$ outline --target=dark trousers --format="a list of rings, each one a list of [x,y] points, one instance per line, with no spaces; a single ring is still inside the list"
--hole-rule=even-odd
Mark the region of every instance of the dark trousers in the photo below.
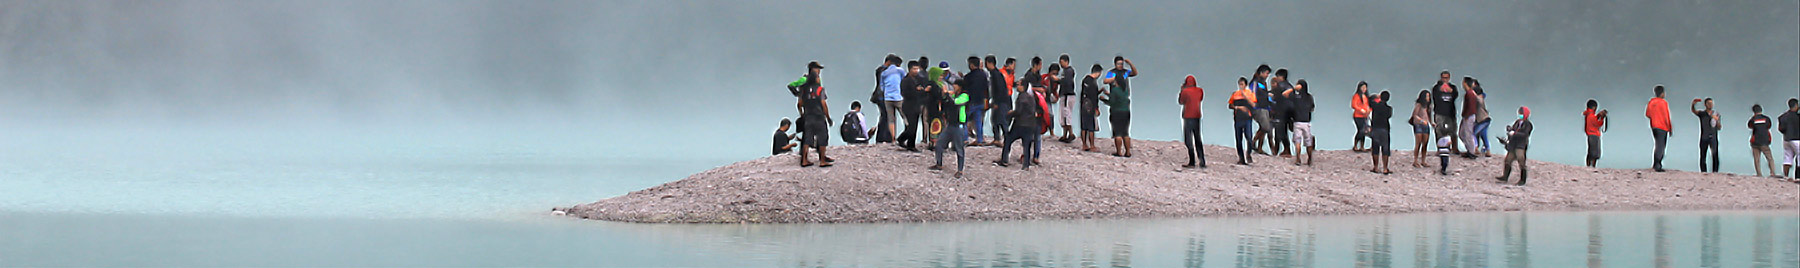
[[[1253,141],[1252,120],[1237,120],[1234,124],[1234,143],[1236,150],[1241,162],[1247,163],[1251,162],[1251,157],[1249,149]]]
[[[1353,143],[1362,141],[1366,138],[1368,133],[1364,131],[1369,127],[1368,122],[1369,122],[1368,118],[1358,117],[1353,117],[1353,121],[1356,127],[1356,131],[1355,135],[1353,139]]]
[[[1503,174],[1499,177],[1503,179],[1510,176],[1515,162],[1518,167],[1521,174],[1520,175],[1518,184],[1525,184],[1528,174],[1528,169],[1526,163],[1527,154],[1526,149],[1514,149],[1508,151],[1502,163],[1503,165]]]
[[[1022,161],[1025,168],[1028,168],[1036,157],[1032,150],[1036,144],[1040,143],[1037,127],[1013,127],[1004,140],[1002,149],[1000,162],[1007,162],[1007,159],[1010,155],[1012,144],[1016,141],[1023,141],[1020,145]]]
[[[1664,169],[1662,164],[1665,154],[1666,144],[1669,133],[1667,131],[1653,128],[1652,131],[1654,141],[1653,168],[1659,170]]]
[[[912,105],[903,105],[902,113],[906,124],[897,139],[896,143],[901,146],[911,148],[915,148],[918,132],[920,125],[920,107],[916,104]]]
[[[1198,118],[1183,118],[1184,128],[1182,133],[1183,143],[1186,147],[1188,156],[1188,165],[1194,165],[1197,163],[1196,158],[1202,165],[1205,161],[1200,132],[1200,126],[1201,120]]]
[[[880,113],[877,126],[875,126],[877,130],[874,137],[869,138],[876,143],[893,142],[893,129],[888,128],[889,125],[898,121],[894,115],[898,112],[899,101],[885,101],[877,104]]]
[[[962,124],[945,123],[943,128],[937,139],[937,143],[935,147],[936,159],[936,166],[942,166],[943,162],[944,154],[946,150],[954,150],[957,162],[957,171],[963,171],[965,155],[966,145],[963,141],[966,135],[963,131]]]
[[[1700,139],[1700,151],[1699,160],[1701,172],[1708,172],[1707,154],[1710,150],[1712,159],[1710,172],[1719,172],[1719,167],[1720,167],[1718,143],[1717,137],[1708,137]]]

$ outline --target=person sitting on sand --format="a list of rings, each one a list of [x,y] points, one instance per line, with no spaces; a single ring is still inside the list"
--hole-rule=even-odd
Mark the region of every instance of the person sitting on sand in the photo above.
[[[1011,125],[1002,145],[1002,149],[999,159],[993,162],[997,165],[1004,167],[1009,166],[1008,157],[1011,151],[1012,145],[1015,141],[1022,141],[1020,145],[1020,160],[1023,170],[1028,170],[1035,160],[1035,156],[1032,150],[1034,144],[1039,143],[1041,132],[1041,106],[1038,105],[1037,96],[1041,96],[1026,85],[1021,83],[1016,85],[1014,102],[1008,116],[1012,118]]]
[[[827,129],[830,123],[828,107],[825,103],[827,98],[819,78],[823,68],[817,61],[809,62],[807,74],[788,85],[789,90],[797,94],[802,112],[800,126],[802,134],[799,152],[800,166],[805,167],[814,165],[808,158],[808,147],[816,149],[820,159],[819,163],[820,167],[831,167],[834,160],[825,155],[828,138]]]
[[[1096,150],[1096,140],[1098,108],[1099,96],[1102,92],[1098,82],[1099,77],[1104,69],[1100,64],[1093,64],[1089,73],[1082,81],[1080,100],[1080,127],[1081,133],[1079,139],[1082,141],[1081,150],[1091,152]]]
[[[772,155],[778,155],[784,153],[791,152],[797,144],[793,143],[794,136],[787,133],[789,130],[791,123],[790,119],[785,117],[781,119],[778,127],[774,134]]]
[[[1201,104],[1204,99],[1204,90],[1197,86],[1196,78],[1192,75],[1188,75],[1180,89],[1177,98],[1178,102],[1182,107],[1183,130],[1181,135],[1183,143],[1187,150],[1187,163],[1182,167],[1187,168],[1199,167],[1205,168],[1204,148],[1200,133],[1202,110]]]
[[[1753,168],[1756,172],[1757,176],[1762,176],[1761,167],[1764,161],[1768,162],[1768,168],[1771,177],[1779,177],[1775,170],[1776,166],[1769,147],[1772,138],[1769,132],[1773,124],[1771,119],[1762,113],[1762,107],[1758,104],[1754,104],[1751,108],[1753,115],[1749,120],[1747,125],[1751,132],[1750,137],[1751,157],[1753,160]],[[1759,154],[1762,158],[1758,158]]]
[[[1306,80],[1299,79],[1293,89],[1284,93],[1287,107],[1290,111],[1288,112],[1289,126],[1292,130],[1292,140],[1294,163],[1300,166],[1302,153],[1306,154],[1305,165],[1312,165],[1314,156],[1315,145],[1311,127],[1311,121],[1314,108],[1313,97],[1310,93]]]
[[[1520,172],[1519,180],[1516,185],[1525,185],[1528,177],[1528,171],[1526,163],[1529,139],[1533,126],[1529,119],[1530,111],[1529,107],[1521,106],[1518,110],[1519,118],[1512,124],[1506,127],[1508,135],[1499,142],[1508,150],[1502,163],[1504,173],[1496,179],[1504,184],[1508,179],[1515,163],[1516,163]]]
[[[1366,143],[1368,133],[1366,132],[1369,128],[1369,118],[1370,108],[1368,102],[1369,94],[1366,81],[1359,81],[1351,98],[1351,108],[1356,130],[1353,140],[1352,152],[1363,152],[1367,150]]]
[[[1787,102],[1789,109],[1777,118],[1783,137],[1782,147],[1784,148],[1783,165],[1781,176],[1791,178],[1796,178],[1800,173],[1795,173],[1800,170],[1796,168],[1796,164],[1800,162],[1800,98],[1790,98]],[[1800,182],[1800,178],[1794,181]]]
[[[1388,101],[1391,94],[1384,89],[1378,96],[1368,96],[1368,104],[1371,116],[1367,132],[1370,140],[1369,152],[1371,152],[1372,166],[1371,172],[1386,174],[1391,174],[1391,158],[1390,121],[1393,115],[1392,107]]]
[[[1239,158],[1238,165],[1248,165],[1252,163],[1254,140],[1251,127],[1254,122],[1255,92],[1251,90],[1245,77],[1239,77],[1237,81],[1237,88],[1228,99],[1228,107],[1233,108],[1234,129],[1234,145]]]
[[[840,137],[846,144],[865,144],[869,143],[869,133],[863,116],[860,112],[861,106],[860,101],[853,101],[850,105],[850,110],[843,117],[844,121],[839,124]]]
[[[943,87],[944,91],[940,93],[944,95],[939,105],[943,115],[943,127],[937,139],[936,150],[936,163],[927,169],[934,170],[942,170],[944,150],[954,149],[959,167],[952,177],[961,178],[963,174],[966,144],[963,139],[967,133],[963,130],[971,111],[964,105],[969,104],[971,99],[968,94],[961,92],[965,86],[981,88],[985,87],[988,82],[984,80],[968,79],[962,79],[960,84],[948,87]],[[972,56],[967,59],[971,74],[982,73],[979,58]],[[971,84],[981,84],[975,86]]]
[[[1690,105],[1690,109],[1698,118],[1700,125],[1699,155],[1701,172],[1708,172],[1707,155],[1710,149],[1712,160],[1709,172],[1719,172],[1720,163],[1718,145],[1718,131],[1721,127],[1721,120],[1720,116],[1714,108],[1714,103],[1712,98],[1695,98]],[[1704,110],[1697,108],[1696,105],[1704,102]]]
[[[1588,99],[1586,105],[1586,109],[1583,113],[1584,119],[1584,133],[1587,138],[1587,145],[1586,166],[1591,167],[1595,167],[1598,159],[1601,159],[1601,135],[1607,128],[1607,111],[1603,109],[1599,109],[1597,101],[1593,99]]]
[[[1653,150],[1653,165],[1652,169],[1657,172],[1664,172],[1665,170],[1662,164],[1665,154],[1666,145],[1667,139],[1672,132],[1672,124],[1670,118],[1670,113],[1665,98],[1665,87],[1662,85],[1656,85],[1653,89],[1655,96],[1648,101],[1646,105],[1645,112],[1650,124],[1653,136],[1654,145]]]
[[[1412,164],[1413,167],[1429,167],[1424,159],[1425,155],[1425,151],[1431,135],[1430,118],[1429,112],[1431,103],[1430,90],[1421,90],[1415,102],[1415,108],[1408,122],[1412,127],[1415,140],[1414,160]]]

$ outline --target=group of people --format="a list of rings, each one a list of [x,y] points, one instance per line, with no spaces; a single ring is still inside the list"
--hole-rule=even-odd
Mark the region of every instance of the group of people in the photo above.
[[[942,170],[944,154],[953,154],[958,162],[954,177],[962,177],[966,146],[1000,146],[1002,154],[994,165],[1011,166],[1012,144],[1020,144],[1019,164],[1025,169],[1040,162],[1042,141],[1047,138],[1070,144],[1079,139],[1081,151],[1099,151],[1095,137],[1100,113],[1106,111],[1116,157],[1132,157],[1130,80],[1139,73],[1134,63],[1121,56],[1114,57],[1112,69],[1095,64],[1079,78],[1066,53],[1046,68],[1040,57],[1030,58],[1030,67],[1020,74],[1014,57],[999,61],[995,55],[967,57],[965,71],[952,70],[948,61],[933,63],[926,56],[909,62],[891,53],[876,70],[876,80],[869,102],[879,107],[879,119],[872,130],[863,121],[860,101],[853,102],[839,130],[847,143],[891,143],[903,150],[920,152],[919,141],[936,154],[936,161],[927,169]],[[1311,123],[1316,106],[1306,79],[1289,80],[1289,70],[1260,65],[1250,77],[1238,77],[1237,88],[1226,101],[1233,114],[1234,144],[1240,165],[1253,165],[1255,153],[1292,158],[1295,165],[1312,165],[1316,148]],[[1420,90],[1409,120],[1415,137],[1413,167],[1430,167],[1425,149],[1435,147],[1439,174],[1450,175],[1451,158],[1492,157],[1488,135],[1492,120],[1487,108],[1486,93],[1479,80],[1468,76],[1453,84],[1447,69],[1431,87]],[[787,86],[798,101],[799,121],[783,118],[775,136],[774,155],[789,152],[798,146],[800,165],[813,166],[808,150],[817,151],[819,167],[830,167],[834,160],[826,156],[826,132],[830,120],[824,89],[818,77],[824,67],[815,61],[807,64],[807,73]],[[1367,82],[1358,82],[1349,102],[1356,129],[1352,151],[1371,153],[1371,173],[1392,174],[1390,132],[1393,109],[1390,92],[1371,93]],[[1762,160],[1768,160],[1772,177],[1791,177],[1800,146],[1800,100],[1789,99],[1789,110],[1773,120],[1761,113],[1761,105],[1753,105],[1749,127],[1753,132],[1750,142],[1760,177]],[[1187,150],[1186,168],[1206,168],[1200,133],[1204,92],[1193,75],[1186,76],[1176,98],[1182,109],[1182,141]],[[1518,186],[1527,183],[1526,156],[1532,131],[1531,108],[1520,106],[1514,119],[1496,139],[1505,151],[1500,182],[1507,183],[1515,165],[1520,171]],[[1721,119],[1710,98],[1694,100],[1690,108],[1701,120],[1702,171],[1718,172],[1718,131]],[[1660,172],[1666,140],[1672,128],[1662,85],[1658,85],[1646,109],[1656,143],[1653,169]],[[1600,135],[1607,130],[1607,111],[1591,98],[1583,115],[1588,148],[1586,166],[1594,166],[1600,158]],[[1782,133],[1785,165],[1777,171],[1770,150],[1772,127]],[[786,134],[792,124],[799,124],[797,134]],[[1703,157],[1712,151],[1710,167]]]

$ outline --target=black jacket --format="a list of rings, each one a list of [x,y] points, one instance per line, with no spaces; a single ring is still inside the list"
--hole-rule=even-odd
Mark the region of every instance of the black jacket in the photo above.
[[[1521,150],[1528,149],[1529,139],[1533,127],[1531,122],[1527,119],[1521,119],[1516,121],[1511,125],[1507,127],[1507,128],[1510,133],[1507,145],[1509,150]]]
[[[1393,115],[1392,107],[1385,102],[1370,101],[1368,104],[1371,110],[1370,119],[1370,127],[1376,129],[1390,129],[1391,127],[1390,121]]]
[[[1780,116],[1778,120],[1780,124],[1779,127],[1783,135],[1785,141],[1793,141],[1800,140],[1800,113],[1792,112],[1787,112]]]
[[[1293,122],[1311,122],[1314,109],[1313,97],[1310,93],[1302,91],[1297,91],[1294,95],[1288,99],[1288,107],[1290,110],[1290,116]]]
[[[1458,97],[1458,91],[1454,85],[1448,85],[1451,91],[1445,92],[1439,88],[1446,86],[1444,83],[1438,83],[1430,88],[1431,92],[1433,116],[1448,116],[1454,118],[1458,117],[1456,100]]]

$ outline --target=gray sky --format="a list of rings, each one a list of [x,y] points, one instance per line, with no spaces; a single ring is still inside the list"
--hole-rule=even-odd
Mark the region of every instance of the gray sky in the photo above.
[[[1208,91],[1206,135],[1211,143],[1228,144],[1227,110],[1221,104],[1235,79],[1263,63],[1292,70],[1294,78],[1310,80],[1320,104],[1316,126],[1322,148],[1348,147],[1347,95],[1358,80],[1407,96],[1430,84],[1439,69],[1480,78],[1492,96],[1490,107],[1502,121],[1519,104],[1535,108],[1541,158],[1579,162],[1579,111],[1584,99],[1595,98],[1617,114],[1607,138],[1609,163],[1636,167],[1648,136],[1641,108],[1652,84],[1670,86],[1677,134],[1671,142],[1671,161],[1691,161],[1696,120],[1682,108],[1689,97],[1716,97],[1727,122],[1723,145],[1729,158],[1746,156],[1743,124],[1752,101],[1773,107],[1800,92],[1800,1],[1479,1],[1283,2],[1143,1],[1091,3],[1003,1],[941,2],[658,1],[654,2],[569,1],[0,1],[0,123],[26,129],[57,126],[173,125],[320,127],[395,124],[439,125],[538,124],[570,127],[529,129],[594,133],[629,152],[654,148],[728,148],[743,159],[760,155],[776,119],[791,115],[792,101],[780,85],[798,75],[809,59],[823,62],[835,112],[868,94],[872,70],[886,53],[953,61],[972,54],[1025,58],[1070,53],[1080,67],[1122,54],[1138,62],[1135,134],[1146,139],[1174,139],[1179,126],[1173,96],[1184,75],[1194,74]]]

